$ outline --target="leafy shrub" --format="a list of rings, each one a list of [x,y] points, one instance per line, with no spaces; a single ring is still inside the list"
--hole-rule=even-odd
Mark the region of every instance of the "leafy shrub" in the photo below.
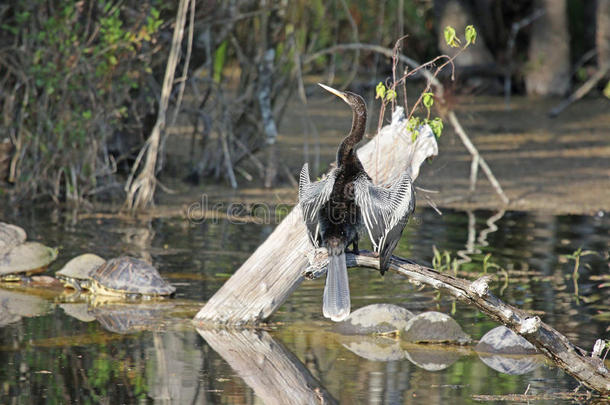
[[[112,184],[116,163],[107,146],[110,138],[141,127],[144,114],[154,110],[155,101],[150,92],[152,56],[158,51],[155,45],[162,23],[159,10],[150,2],[134,3],[131,7],[124,2],[94,1],[72,2],[34,0],[25,2],[11,1],[1,20],[0,64],[5,72],[0,79],[1,91],[6,95],[2,100],[3,120],[0,139],[8,135],[16,146],[14,169],[10,179],[14,183],[17,196],[29,198],[49,196],[56,200],[65,199],[78,202]]]

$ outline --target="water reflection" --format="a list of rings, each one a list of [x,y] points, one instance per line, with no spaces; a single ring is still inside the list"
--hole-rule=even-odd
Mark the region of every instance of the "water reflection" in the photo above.
[[[470,351],[463,348],[437,345],[414,345],[405,351],[405,357],[416,366],[428,371],[434,372],[443,370],[448,368]]]
[[[2,219],[26,228],[30,239],[61,248],[59,257],[47,273],[52,274],[69,259],[84,252],[94,252],[103,257],[115,257],[125,253],[140,257],[149,255],[162,274],[178,287],[177,299],[171,301],[171,309],[150,308],[126,321],[132,309],[116,304],[93,307],[82,301],[69,302],[52,294],[35,296],[16,289],[0,290],[0,394],[0,403],[101,403],[261,403],[274,389],[256,386],[270,384],[267,373],[278,356],[296,375],[285,373],[343,403],[462,403],[472,401],[472,394],[499,394],[522,393],[530,385],[530,392],[572,390],[579,384],[556,369],[541,366],[534,356],[518,357],[517,361],[536,360],[529,370],[527,365],[485,365],[489,356],[475,354],[467,348],[458,350],[435,346],[408,345],[403,342],[366,337],[349,340],[328,330],[332,327],[320,314],[323,279],[304,283],[272,319],[269,332],[248,331],[242,345],[259,347],[240,363],[253,362],[254,374],[245,367],[234,366],[234,359],[214,350],[213,342],[223,345],[222,334],[204,339],[188,322],[197,310],[265,238],[271,229],[268,225],[216,223],[191,224],[181,219],[160,219],[142,222],[124,222],[117,219],[91,219],[74,223],[60,214],[53,218],[42,212],[29,211]],[[471,260],[460,270],[478,277],[486,253],[510,274],[509,285],[501,292],[503,278],[490,287],[507,302],[534,311],[580,346],[590,348],[597,338],[608,338],[609,296],[603,286],[608,270],[607,256],[610,249],[610,217],[563,216],[559,217],[533,213],[508,212],[498,218],[496,212],[445,212],[441,218],[431,210],[418,210],[419,220],[407,229],[396,253],[430,264],[433,246],[453,252],[466,249]],[[395,275],[358,270],[350,271],[353,309],[376,303],[398,304],[414,312],[433,311],[451,313],[467,334],[478,340],[496,325],[472,309],[430,289],[417,290]],[[572,262],[564,262],[559,258],[581,247],[601,254],[582,258],[579,281],[580,302],[573,298]],[[510,374],[517,370],[526,374]]]
[[[250,330],[198,329],[199,333],[205,340],[235,371],[254,391],[266,404],[317,404],[321,403],[336,404],[337,402],[315,378],[297,357],[274,339],[265,331]]]
[[[19,321],[24,317],[32,317],[39,316],[50,311],[50,305],[48,301],[40,297],[15,291],[11,291],[0,289],[0,327]]]
[[[367,360],[376,361],[388,361],[401,360],[405,358],[405,352],[401,347],[400,342],[396,339],[380,336],[363,336],[352,335],[348,336],[342,336],[338,339],[344,347],[359,356]]]

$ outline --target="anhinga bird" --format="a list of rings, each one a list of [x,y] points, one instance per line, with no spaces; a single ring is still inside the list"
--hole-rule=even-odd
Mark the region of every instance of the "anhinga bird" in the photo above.
[[[406,171],[390,188],[379,187],[373,184],[357,155],[355,147],[362,139],[366,128],[367,110],[363,99],[357,94],[339,91],[330,87],[320,84],[323,88],[344,100],[353,110],[352,128],[350,132],[342,141],[338,148],[336,165],[324,179],[311,183],[307,163],[303,167],[300,175],[299,192],[299,200],[310,241],[316,247],[322,246],[328,249],[329,261],[323,299],[323,315],[335,321],[341,321],[350,314],[350,296],[345,255],[345,251],[349,244],[353,245],[354,253],[358,253],[358,233],[361,228],[365,228],[380,259],[380,268],[382,275],[388,267],[390,257],[400,238],[409,216],[414,211],[415,199],[411,178]]]

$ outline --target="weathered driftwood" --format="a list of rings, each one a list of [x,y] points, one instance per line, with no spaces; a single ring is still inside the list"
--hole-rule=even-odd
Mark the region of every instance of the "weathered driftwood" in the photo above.
[[[550,326],[542,322],[540,318],[505,303],[488,291],[488,284],[489,276],[485,276],[473,282],[457,278],[417,264],[407,260],[393,256],[390,262],[390,269],[409,278],[413,283],[429,285],[437,289],[443,289],[458,298],[476,307],[493,319],[506,326],[530,342],[559,367],[586,386],[605,394],[610,394],[610,374],[599,357],[589,357],[586,351],[570,343],[566,337]],[[371,254],[363,251],[360,255],[347,254],[346,261],[348,267],[363,267],[375,269],[379,269],[379,259]],[[327,258],[323,248],[316,250],[312,258],[312,263],[304,273],[307,278],[314,278],[324,274]]]
[[[261,398],[265,404],[336,404],[337,402],[311,374],[298,358],[270,336],[267,332],[247,329],[238,330],[218,329],[198,329],[199,333],[206,341],[237,373],[255,392],[257,396]]]
[[[305,253],[312,249],[303,224],[301,209],[297,205],[267,239],[217,292],[210,299],[195,317],[195,322],[235,324],[255,323],[269,317],[288,297],[300,284],[303,279],[301,273],[308,263]],[[420,166],[426,158],[436,155],[438,150],[435,138],[428,126],[422,130],[414,143],[407,129],[402,108],[397,107],[393,115],[392,123],[382,128],[377,137],[357,151],[366,170],[376,184],[387,184],[395,179],[406,170],[410,170],[413,180],[418,176]]]

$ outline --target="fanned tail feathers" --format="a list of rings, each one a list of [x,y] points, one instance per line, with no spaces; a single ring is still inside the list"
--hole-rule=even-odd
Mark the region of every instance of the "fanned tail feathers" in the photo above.
[[[323,297],[323,315],[328,318],[336,322],[344,320],[350,314],[350,295],[345,253],[338,255],[331,255],[328,266],[326,282]]]

